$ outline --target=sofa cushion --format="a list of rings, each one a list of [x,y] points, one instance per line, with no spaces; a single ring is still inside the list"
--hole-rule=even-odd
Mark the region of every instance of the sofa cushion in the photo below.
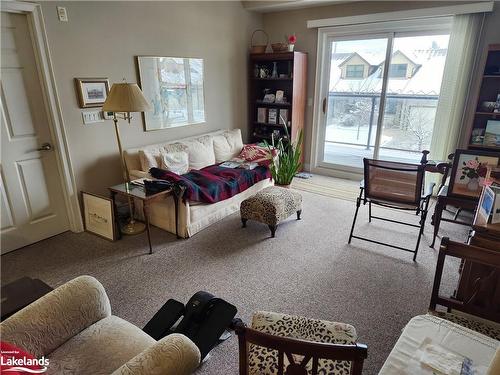
[[[214,144],[214,150],[216,162],[218,163],[229,160],[238,155],[241,151],[243,147],[243,143],[240,129],[235,129],[226,131],[219,135],[215,135],[213,140]]]
[[[180,175],[188,172],[189,168],[189,156],[187,152],[183,151],[177,152],[161,152],[161,164],[160,168],[167,170]]]
[[[162,156],[161,158],[162,153],[182,152],[183,151],[187,152],[188,150],[187,146],[177,142],[171,143],[162,145],[148,146],[143,149],[139,150],[139,157],[142,171],[149,171],[149,169],[154,167],[157,168],[161,167],[162,161],[161,162]]]
[[[201,169],[207,166],[212,165],[216,163],[214,151],[213,136],[211,135],[206,135],[193,139],[182,141],[182,144],[188,147],[189,161],[189,165],[190,169]]]
[[[73,374],[110,374],[139,353],[156,343],[154,339],[132,324],[116,316],[109,316],[92,325],[70,339],[58,348],[48,355],[50,363],[47,374],[60,374],[64,373]]]

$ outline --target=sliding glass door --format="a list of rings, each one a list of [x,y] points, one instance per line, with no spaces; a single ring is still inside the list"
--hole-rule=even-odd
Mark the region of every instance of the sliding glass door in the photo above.
[[[317,130],[317,165],[347,171],[360,172],[363,158],[387,159],[401,161],[420,161],[421,151],[430,147],[436,111],[447,52],[449,32],[440,28],[435,30],[394,32],[349,35],[345,32],[338,36],[333,33],[323,39],[323,62],[319,77],[320,81],[318,99],[322,99]]]

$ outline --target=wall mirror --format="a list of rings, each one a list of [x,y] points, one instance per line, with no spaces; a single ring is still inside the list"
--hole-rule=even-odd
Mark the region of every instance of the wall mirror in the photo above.
[[[203,59],[194,58],[137,56],[141,87],[145,96],[151,105],[152,110],[144,113],[145,131],[160,130],[205,122]]]

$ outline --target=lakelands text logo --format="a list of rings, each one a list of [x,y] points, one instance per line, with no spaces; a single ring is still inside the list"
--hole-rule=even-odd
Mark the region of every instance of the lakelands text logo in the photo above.
[[[19,357],[14,356],[19,355],[19,351],[15,350],[11,351],[2,350],[0,357],[1,372],[16,372],[20,373],[25,372],[27,373],[38,374],[46,372],[49,364],[49,360],[43,356],[39,359],[31,358],[25,356]],[[39,367],[38,369],[32,367]]]

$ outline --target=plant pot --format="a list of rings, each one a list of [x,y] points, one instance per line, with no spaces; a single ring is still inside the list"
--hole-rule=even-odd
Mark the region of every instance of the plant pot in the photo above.
[[[288,44],[288,50],[289,52],[293,52],[294,50],[294,44]]]
[[[467,189],[471,191],[477,191],[479,187],[479,179],[477,178],[471,178],[467,185]]]
[[[283,185],[275,183],[275,187],[276,186],[289,189],[291,185],[292,184]]]

